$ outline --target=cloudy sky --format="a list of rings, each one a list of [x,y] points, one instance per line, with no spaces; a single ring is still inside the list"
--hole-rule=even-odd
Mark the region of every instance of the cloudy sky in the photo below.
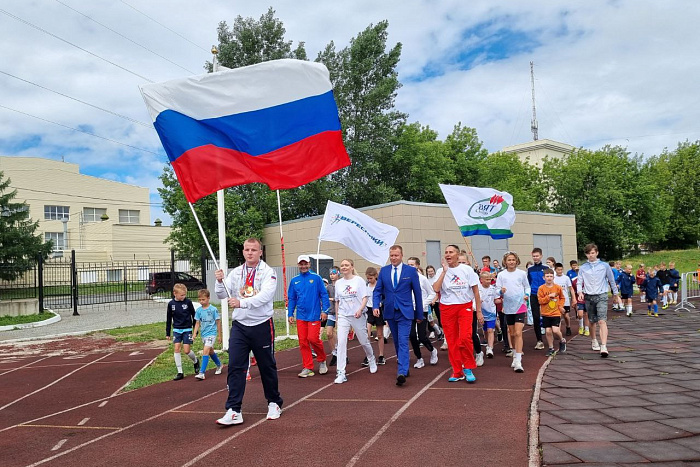
[[[220,21],[225,20],[231,25],[237,15],[259,18],[271,5],[286,27],[288,40],[305,41],[308,56],[312,58],[332,39],[339,49],[371,23],[388,20],[390,45],[400,41],[404,46],[398,74],[402,84],[396,107],[409,114],[409,121],[419,121],[446,136],[458,121],[476,129],[486,148],[493,152],[509,145],[530,141],[531,96],[529,62],[535,62],[535,86],[540,139],[547,138],[594,150],[608,144],[626,146],[630,152],[650,156],[675,147],[679,141],[700,139],[700,72],[698,22],[700,18],[700,2],[690,1],[510,1],[478,0],[410,1],[402,0],[334,2],[314,0],[245,1],[118,0],[2,0],[0,16],[0,155],[42,157],[78,163],[83,173],[151,188],[151,218],[170,219],[162,213],[156,191],[166,158],[149,118],[137,85],[202,73]]]

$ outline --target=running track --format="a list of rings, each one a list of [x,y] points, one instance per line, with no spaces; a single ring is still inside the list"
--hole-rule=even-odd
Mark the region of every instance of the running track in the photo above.
[[[221,428],[213,422],[224,413],[225,375],[216,376],[209,370],[206,381],[198,382],[191,375],[181,382],[169,382],[125,393],[118,391],[163,349],[147,348],[69,356],[11,356],[0,361],[0,465],[49,465],[54,466],[97,465],[152,465],[171,466],[244,464],[249,465],[361,466],[370,465],[477,465],[522,466],[527,464],[528,412],[537,372],[545,360],[544,351],[533,351],[534,336],[529,327],[525,334],[524,374],[515,374],[497,344],[495,358],[476,370],[477,384],[448,383],[449,366],[446,352],[441,351],[438,365],[412,370],[405,386],[395,387],[395,359],[391,340],[386,347],[387,364],[373,375],[359,365],[363,355],[355,340],[351,342],[347,384],[333,385],[332,367],[328,375],[301,379],[295,375],[301,370],[298,348],[277,353],[281,392],[285,401],[283,416],[277,421],[265,421],[266,406],[256,368],[246,390],[243,409],[245,424]]]

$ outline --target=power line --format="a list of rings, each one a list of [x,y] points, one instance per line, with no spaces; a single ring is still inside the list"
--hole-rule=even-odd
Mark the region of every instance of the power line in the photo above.
[[[94,108],[121,118],[148,128],[153,129],[153,125],[132,118],[112,111],[87,102],[41,85],[1,70],[0,73],[45,90]]]
[[[102,136],[83,130],[75,128],[30,114],[16,109],[5,106],[0,103],[0,108],[2,108],[22,114],[39,120],[57,125],[67,129],[86,134],[92,136],[139,151],[145,152],[161,157],[161,154],[145,149],[137,147],[115,140]]]
[[[169,31],[186,41],[198,48],[208,53],[211,51],[205,48],[204,48],[170,28],[161,23],[123,0],[120,2],[131,8],[137,12]]]
[[[188,72],[192,74],[196,73],[163,56],[143,45],[135,41],[124,35],[104,24],[68,5],[59,0],[55,0],[56,2],[77,13],[99,25],[123,38],[147,51]]]
[[[53,37],[86,53],[105,62],[123,70],[148,82],[153,83],[153,81],[133,71],[107,59],[73,43],[54,34],[30,22],[8,12],[0,8],[0,12],[37,30]]]

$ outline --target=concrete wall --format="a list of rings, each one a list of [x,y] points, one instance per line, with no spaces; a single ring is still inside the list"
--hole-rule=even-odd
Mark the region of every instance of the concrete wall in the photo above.
[[[417,203],[404,201],[399,201],[382,205],[363,208],[359,210],[380,222],[396,226],[400,231],[397,243],[403,246],[404,257],[415,256],[421,259],[421,265],[426,265],[426,240],[440,241],[441,251],[449,244],[455,244],[466,249],[466,244],[449,209],[446,204]],[[516,221],[513,227],[514,237],[508,240],[508,248],[523,257],[523,264],[529,259],[533,244],[533,234],[561,235],[563,254],[564,258],[557,258],[566,262],[576,258],[576,237],[575,216],[528,212],[516,212]],[[286,264],[294,265],[298,255],[316,253],[322,220],[322,216],[283,222],[285,245]],[[363,273],[368,266],[377,266],[364,260],[343,245],[331,242],[321,242],[321,253],[334,257],[336,265],[344,258],[354,259],[356,271]],[[264,228],[263,242],[267,261],[271,266],[281,266],[281,253],[278,224],[270,224]]]
[[[500,152],[509,153],[516,153],[522,161],[528,160],[530,164],[541,167],[545,157],[556,158],[561,158],[575,150],[573,146],[563,143],[547,139],[533,141],[503,148]]]
[[[39,314],[39,304],[38,299],[17,299],[19,300],[5,301],[0,301],[0,316],[22,316],[35,314]]]

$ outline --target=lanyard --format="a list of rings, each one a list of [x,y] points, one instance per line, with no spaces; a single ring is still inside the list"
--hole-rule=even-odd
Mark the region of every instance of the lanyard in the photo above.
[[[241,273],[242,279],[245,273],[245,286],[248,287],[254,287],[255,276],[259,262],[255,267],[248,271],[248,267],[246,264],[241,272]]]

